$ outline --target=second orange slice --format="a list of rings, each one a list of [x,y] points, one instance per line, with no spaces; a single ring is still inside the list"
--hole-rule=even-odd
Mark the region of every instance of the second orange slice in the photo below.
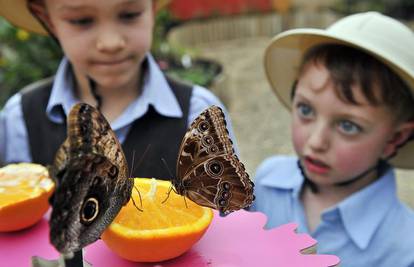
[[[212,221],[213,213],[211,209],[199,206],[187,198],[185,203],[184,198],[176,194],[172,191],[167,201],[162,204],[171,185],[170,182],[151,179],[146,179],[140,178],[135,180],[135,186],[139,189],[142,199],[142,206],[143,212],[138,211],[134,206],[131,200],[125,207],[123,207],[118,215],[102,236],[103,240],[111,250],[123,258],[133,261],[142,262],[154,262],[161,261],[177,257],[191,248],[203,235]],[[138,194],[134,188],[132,197],[140,207],[140,199]]]

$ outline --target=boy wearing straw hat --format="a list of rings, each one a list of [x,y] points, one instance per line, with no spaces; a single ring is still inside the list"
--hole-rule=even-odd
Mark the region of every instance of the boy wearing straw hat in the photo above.
[[[255,182],[256,200],[251,209],[263,212],[268,216],[267,227],[271,228],[295,220],[299,225],[299,231],[309,233],[318,240],[318,252],[339,255],[343,266],[396,266],[403,267],[414,266],[414,237],[411,233],[414,223],[414,212],[398,200],[393,166],[401,168],[414,168],[413,143],[407,143],[413,135],[414,123],[414,52],[414,36],[411,30],[395,20],[375,12],[368,12],[344,17],[325,30],[313,29],[295,29],[281,33],[272,40],[265,52],[265,68],[268,79],[278,98],[292,113],[291,131],[296,157],[275,156],[265,160],[257,170]]]
[[[145,158],[131,176],[167,178],[171,176],[166,168],[160,168],[161,158],[165,159],[171,171],[175,170],[176,162],[179,146],[187,128],[199,113],[211,105],[223,106],[219,100],[208,90],[199,86],[190,86],[178,83],[164,76],[149,52],[151,45],[155,11],[168,1],[134,0],[90,0],[86,1],[74,0],[0,0],[0,14],[13,24],[31,32],[48,33],[59,43],[65,54],[54,78],[35,83],[11,98],[5,106],[0,124],[4,124],[6,145],[4,149],[0,151],[6,162],[31,161],[47,165],[51,163],[57,149],[65,137],[65,118],[72,106],[79,101],[99,106],[123,145],[130,167],[134,151],[140,158],[148,148]],[[230,138],[234,139],[232,129]]]

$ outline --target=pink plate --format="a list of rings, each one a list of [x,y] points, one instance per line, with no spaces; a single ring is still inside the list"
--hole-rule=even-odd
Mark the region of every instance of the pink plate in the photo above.
[[[231,214],[225,217],[220,217],[216,212],[212,223],[205,235],[194,247],[183,255],[175,259],[155,264],[138,264],[124,260],[109,250],[103,242],[99,240],[85,249],[85,259],[95,267],[104,266],[116,266],[120,267],[133,266],[163,266],[222,267],[279,266],[302,267],[327,267],[339,265],[339,258],[333,255],[304,255],[303,253],[316,245],[316,241],[306,234],[297,234],[295,231],[298,226],[294,223],[287,224],[270,230],[263,230],[266,219],[264,214],[256,212],[247,212],[243,210]],[[49,242],[48,235],[48,224],[45,216],[39,223],[28,229],[11,233],[0,233],[0,261],[2,266],[31,266],[31,256],[38,256],[48,259],[56,259],[59,255]]]

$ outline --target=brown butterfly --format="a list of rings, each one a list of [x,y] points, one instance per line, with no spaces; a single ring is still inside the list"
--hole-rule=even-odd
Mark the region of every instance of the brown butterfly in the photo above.
[[[50,173],[56,184],[56,190],[50,201],[53,208],[50,220],[50,241],[60,253],[67,253],[78,251],[87,245],[96,241],[107,226],[111,223],[122,207],[129,201],[133,186],[133,179],[129,178],[127,161],[120,144],[106,119],[96,108],[84,103],[79,103],[72,108],[68,117],[67,138],[56,154],[54,164],[50,169]]]
[[[210,207],[216,209],[225,214],[250,206],[254,199],[253,191],[254,185],[246,171],[243,164],[239,160],[233,149],[233,144],[229,136],[223,111],[218,106],[211,106],[200,114],[194,121],[185,135],[180,147],[177,163],[177,172],[176,177],[171,180],[176,192],[190,199],[200,205]]]

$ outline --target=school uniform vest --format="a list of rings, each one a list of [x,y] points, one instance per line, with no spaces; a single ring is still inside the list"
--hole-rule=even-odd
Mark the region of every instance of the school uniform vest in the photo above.
[[[168,170],[161,160],[163,158],[166,162],[170,171],[176,174],[176,162],[180,145],[187,129],[189,108],[192,91],[192,87],[167,78],[168,82],[178,101],[183,113],[182,118],[172,118],[163,116],[157,113],[151,104],[147,113],[142,117],[134,121],[122,145],[131,173],[130,177],[153,177],[168,180],[172,178]],[[47,117],[46,110],[53,84],[53,79],[51,78],[35,83],[22,90],[22,107],[25,124],[27,129],[31,156],[34,163],[38,163],[44,165],[52,165],[55,154],[67,136],[66,131],[66,123],[56,123],[52,121]],[[64,117],[63,107],[59,106],[60,110]],[[135,155],[134,163],[132,162],[134,151]],[[143,156],[145,149],[147,152]],[[132,165],[135,170],[131,170]]]

